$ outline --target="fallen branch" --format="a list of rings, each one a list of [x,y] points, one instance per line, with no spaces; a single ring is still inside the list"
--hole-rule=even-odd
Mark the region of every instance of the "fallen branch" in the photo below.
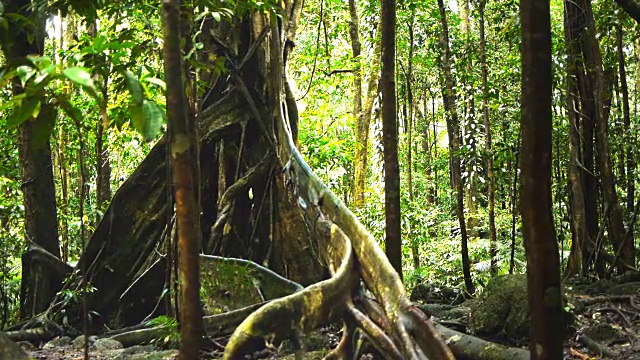
[[[47,330],[43,327],[34,328],[14,331],[6,332],[6,334],[12,341],[17,342],[23,341],[34,342],[45,342],[53,339],[56,335],[55,333]]]

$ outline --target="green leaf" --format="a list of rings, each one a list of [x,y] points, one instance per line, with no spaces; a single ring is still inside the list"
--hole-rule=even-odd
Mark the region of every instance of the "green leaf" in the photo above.
[[[68,101],[68,99],[62,96],[57,96],[56,99],[61,108],[65,114],[75,121],[76,123],[80,123],[81,122],[83,117],[81,112]]]
[[[153,77],[149,77],[142,80],[158,86],[164,90],[166,91],[166,83],[162,80],[158,78]]]
[[[36,121],[34,121],[32,125],[33,131],[33,139],[35,148],[39,149],[46,145],[49,140],[54,128],[56,115],[57,113],[56,108],[50,104],[45,104],[38,116]]]
[[[93,89],[94,87],[93,81],[91,75],[87,69],[80,67],[71,67],[63,70],[63,74],[70,80],[82,86]]]
[[[10,127],[14,127],[18,126],[27,120],[34,117],[38,116],[40,111],[41,103],[41,98],[40,93],[36,95],[28,96],[23,99],[19,107],[15,109],[11,116],[7,120],[7,125]]]
[[[134,74],[127,70],[124,73],[127,87],[130,92],[134,104],[141,107],[144,99],[143,94],[142,87],[140,83],[137,78]]]
[[[165,113],[155,102],[145,99],[144,98],[141,105],[134,104],[130,104],[129,109],[131,113],[132,124],[137,131],[142,134],[146,141],[152,141],[162,130],[162,125],[165,120]]]
[[[26,65],[22,65],[17,67],[16,72],[21,82],[22,86],[24,86],[29,79],[36,73],[36,71],[33,66]]]

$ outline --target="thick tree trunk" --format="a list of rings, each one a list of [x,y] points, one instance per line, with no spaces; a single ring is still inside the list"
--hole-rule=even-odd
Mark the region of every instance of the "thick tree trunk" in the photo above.
[[[18,128],[18,140],[24,204],[25,239],[27,243],[36,244],[54,256],[59,258],[60,254],[57,221],[57,213],[53,175],[53,166],[48,131],[54,122],[56,115],[55,109],[44,100],[41,100],[41,109],[36,119],[28,119]],[[32,11],[29,7],[30,1],[15,0],[5,3],[5,13],[16,13],[30,20],[31,27],[26,27],[22,22],[9,25],[14,31],[12,42],[3,49],[8,61],[17,61],[29,55],[40,55],[44,54],[45,19],[44,14]],[[27,318],[39,313],[47,308],[51,300],[60,287],[46,269],[34,265],[28,276],[22,277],[21,318]],[[13,84],[13,93],[17,95],[24,92],[20,81],[16,79]],[[27,257],[23,257],[23,268],[28,268],[32,266]]]
[[[456,192],[457,205],[456,211],[460,226],[461,238],[462,266],[466,289],[472,295],[475,291],[470,271],[470,264],[468,252],[468,241],[465,217],[464,216],[464,188],[461,173],[461,168],[460,159],[458,152],[461,143],[460,134],[460,126],[456,109],[456,98],[451,70],[451,52],[449,46],[449,38],[446,11],[443,0],[438,0],[438,2],[443,30],[441,37],[441,41],[444,51],[443,62],[442,66],[446,83],[445,95],[443,101],[445,110],[449,115],[447,118],[447,126],[449,141],[450,160],[452,179]]]
[[[572,43],[567,45],[575,47],[572,51],[576,54],[574,58],[577,77],[578,88],[580,96],[580,104],[581,126],[576,130],[582,133],[582,138],[580,176],[582,180],[582,187],[585,211],[585,219],[587,230],[586,244],[595,243],[599,233],[598,208],[598,180],[596,176],[594,162],[594,137],[597,114],[597,107],[600,106],[594,95],[593,82],[586,70],[588,66],[584,49],[588,48],[586,14],[584,10],[585,3],[577,4],[572,1],[565,1],[565,15],[570,38],[573,39]],[[600,249],[596,248],[583,247],[583,268],[591,265]],[[603,275],[602,263],[599,258],[595,265],[599,274]]]
[[[394,268],[402,279],[402,253],[401,230],[400,187],[398,152],[398,135],[395,88],[395,49],[396,15],[395,0],[383,0],[381,20],[382,26],[382,75],[381,80],[382,98],[383,135],[384,157],[385,204],[385,220],[386,224],[385,231],[385,252]]]
[[[528,269],[527,273],[529,302],[531,309],[531,333],[530,350],[532,359],[562,359],[562,301],[560,285],[560,265],[551,207],[551,174],[552,104],[551,39],[550,8],[549,1],[520,0],[520,18],[522,26],[522,115],[521,121],[522,141],[520,152],[521,164],[521,210]]]
[[[597,133],[596,137],[599,168],[602,181],[602,190],[605,203],[609,210],[607,221],[610,239],[616,253],[620,253],[620,258],[627,263],[635,263],[635,254],[634,243],[625,238],[625,231],[622,214],[618,201],[618,197],[615,187],[615,177],[613,173],[608,140],[608,126],[610,97],[606,88],[603,66],[598,43],[596,37],[595,21],[590,0],[580,0],[576,3],[584,14],[585,18],[585,31],[583,53],[588,76],[592,85],[591,92],[584,94],[596,100],[596,125]]]

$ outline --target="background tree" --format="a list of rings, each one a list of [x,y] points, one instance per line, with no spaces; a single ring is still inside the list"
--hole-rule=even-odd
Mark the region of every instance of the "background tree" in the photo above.
[[[464,213],[464,188],[459,151],[461,142],[460,125],[456,108],[456,97],[453,80],[451,72],[451,51],[449,45],[449,33],[445,6],[442,0],[438,0],[441,22],[443,31],[440,39],[442,44],[443,52],[443,68],[445,83],[445,89],[443,92],[443,103],[448,114],[447,121],[447,130],[449,138],[450,166],[450,171],[457,199],[456,214],[459,221],[461,241],[462,265],[465,285],[468,293],[472,294],[476,291],[471,276],[468,249],[468,238]]]

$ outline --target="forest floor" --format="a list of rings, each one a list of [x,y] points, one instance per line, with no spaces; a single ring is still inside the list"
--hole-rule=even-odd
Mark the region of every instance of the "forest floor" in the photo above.
[[[567,337],[565,341],[564,360],[611,359],[640,360],[640,274],[628,274],[613,280],[602,280],[597,282],[575,281],[564,285],[567,315]],[[473,333],[477,336],[509,346],[527,347],[528,324],[525,303],[521,301],[525,295],[523,276],[498,277],[487,286],[481,296],[463,303],[454,291],[427,286],[414,289],[412,299],[433,316],[435,320],[455,330]],[[113,360],[175,359],[177,355],[177,350],[159,350],[150,345],[139,345],[123,349],[117,344],[101,339],[91,345],[90,359],[101,360]],[[76,339],[54,339],[40,348],[24,343],[20,343],[33,359],[69,360],[84,359],[84,354]],[[305,359],[322,359],[339,341],[341,328],[337,325],[331,325],[308,335],[305,341],[306,350]],[[256,358],[277,359],[295,359],[290,342],[285,342],[277,348],[270,348],[256,354]],[[203,352],[203,359],[221,358],[221,351]],[[382,359],[369,351],[361,359]],[[216,339],[217,344],[225,345],[226,338]]]

